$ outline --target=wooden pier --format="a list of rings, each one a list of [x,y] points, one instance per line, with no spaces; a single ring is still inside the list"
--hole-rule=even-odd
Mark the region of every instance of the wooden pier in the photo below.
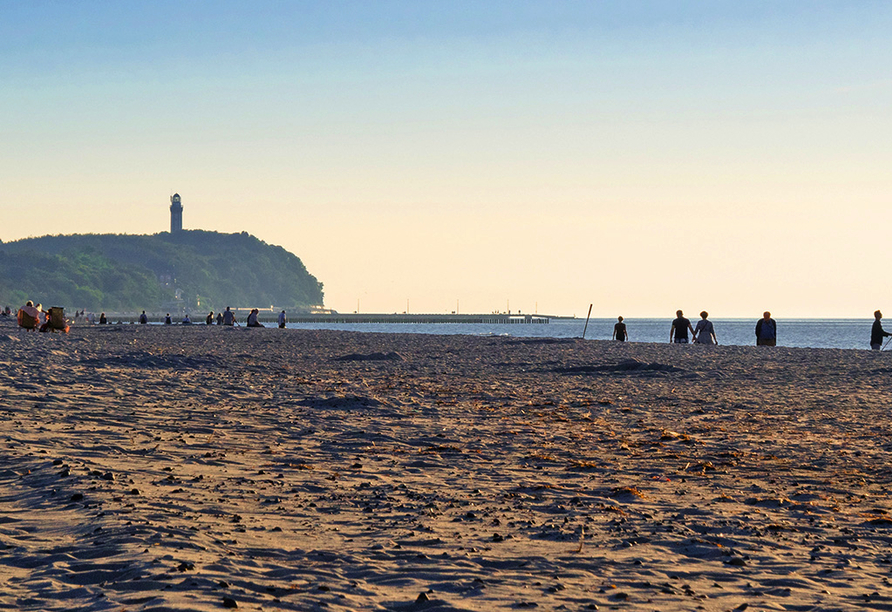
[[[562,318],[549,315],[511,314],[496,313],[490,314],[408,314],[338,313],[322,313],[314,314],[290,313],[286,312],[288,323],[341,324],[505,324],[511,325],[548,324],[552,318]],[[138,322],[139,313],[107,313],[107,319],[110,324],[115,323],[133,324]],[[279,310],[272,312],[268,309],[259,313],[258,320],[266,326],[276,325]],[[207,312],[199,313],[191,313],[192,324],[204,325]],[[147,313],[150,323],[162,323],[165,315],[157,312]],[[248,311],[241,309],[235,311],[238,322],[244,326]],[[172,315],[172,322],[179,325],[182,320],[182,315]],[[67,311],[66,316],[72,317]],[[78,323],[85,322],[83,318]]]
[[[351,313],[347,314],[333,313],[331,314],[302,314],[288,315],[288,321],[292,323],[334,323],[341,324],[360,323],[383,324],[393,323],[408,324],[544,324],[550,323],[550,317],[542,315],[477,314],[373,314]],[[272,321],[277,320],[273,316]]]

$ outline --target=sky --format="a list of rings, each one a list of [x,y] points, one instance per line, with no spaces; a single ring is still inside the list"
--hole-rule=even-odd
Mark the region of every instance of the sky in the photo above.
[[[591,303],[593,316],[657,317],[708,310],[712,317],[758,317],[767,308],[777,317],[871,317],[875,308],[892,308],[892,283],[885,280],[892,230],[892,3],[861,1],[439,1],[136,1],[127,3],[0,0],[0,241],[71,232],[150,234],[169,230],[170,195],[182,195],[184,228],[247,233],[293,252],[324,285],[326,306],[342,312],[485,313],[500,311],[585,316]]]

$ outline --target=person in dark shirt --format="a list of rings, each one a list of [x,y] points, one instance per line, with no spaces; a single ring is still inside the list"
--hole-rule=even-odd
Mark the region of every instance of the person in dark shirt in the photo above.
[[[683,311],[679,309],[676,313],[677,317],[672,323],[672,326],[670,332],[670,342],[687,344],[688,342],[688,329],[694,336],[694,330],[689,320],[683,316]]]
[[[777,326],[775,320],[771,318],[771,313],[767,311],[763,313],[763,318],[758,321],[755,328],[756,340],[757,346],[776,346]]]
[[[627,337],[627,330],[626,325],[623,321],[623,317],[619,315],[618,320],[614,327],[613,336],[614,340],[622,342],[626,341]]]
[[[170,313],[167,313],[164,323],[164,324],[169,325],[173,324],[172,323],[172,321]]]
[[[148,318],[145,310],[144,310],[139,317],[139,324],[147,324],[148,322]]]
[[[892,336],[892,333],[884,331],[881,324],[882,314],[880,310],[874,312],[875,320],[872,326],[870,345],[872,350],[881,350],[884,337]]]

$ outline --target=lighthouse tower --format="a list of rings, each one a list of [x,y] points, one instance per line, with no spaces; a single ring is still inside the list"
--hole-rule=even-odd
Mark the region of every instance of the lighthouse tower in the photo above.
[[[175,194],[170,198],[171,202],[170,210],[171,218],[171,233],[182,231],[182,221],[183,207],[181,203],[181,198],[179,194]]]

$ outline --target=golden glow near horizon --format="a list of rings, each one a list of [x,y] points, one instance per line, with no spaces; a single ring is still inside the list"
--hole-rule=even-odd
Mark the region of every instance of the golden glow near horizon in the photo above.
[[[889,134],[889,29],[892,7],[886,4],[758,5],[671,3],[540,3],[522,2],[390,4],[300,2],[257,11],[229,2],[215,3],[213,14],[169,2],[143,3],[136,12],[89,2],[70,6],[18,6],[0,26],[2,139],[0,154],[4,241],[56,233],[153,233],[169,229],[169,195],[182,194],[184,228],[249,233],[294,252],[325,286],[327,307],[350,312],[432,312],[507,310],[584,316],[590,302],[595,316],[663,316],[706,309],[715,317],[758,316],[767,308],[778,317],[865,317],[892,302],[892,289],[885,280],[886,227],[892,227]]]

